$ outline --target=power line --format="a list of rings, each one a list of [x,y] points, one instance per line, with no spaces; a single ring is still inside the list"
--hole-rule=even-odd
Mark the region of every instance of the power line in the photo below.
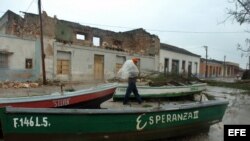
[[[200,34],[234,34],[238,33],[236,34],[243,33],[247,33],[245,32],[236,31],[230,32],[232,31],[228,32],[219,32],[211,31],[213,32],[205,31],[196,31],[198,32],[190,31],[185,31],[171,30],[162,30],[152,29],[148,29],[148,30],[160,32],[164,32],[179,33],[185,33]]]
[[[182,33],[187,34],[185,33],[190,34],[190,33],[193,34],[236,34],[249,33],[245,31],[230,31],[226,32],[210,31],[212,32],[208,31],[190,31],[174,30],[165,30],[155,29],[151,29],[145,28],[145,30],[159,32],[177,33]],[[85,24],[89,25],[98,26],[113,27],[116,28],[131,29],[136,29],[138,28],[130,27],[121,26],[105,25],[101,24],[87,23],[83,23],[83,24],[87,25]]]
[[[24,12],[27,12],[35,0],[32,0],[29,5],[26,11]]]
[[[244,31],[230,31],[226,32],[212,31],[191,31],[175,30],[166,30],[154,29],[144,28],[145,30],[158,32],[173,33],[191,34],[246,34],[250,32]],[[100,26],[116,28],[127,29],[131,30],[136,29],[137,29],[139,28],[131,27],[122,26],[108,25],[101,24],[89,23],[79,23],[85,25]],[[35,0],[32,0],[28,7],[26,11],[27,12]],[[44,9],[43,5],[41,5],[43,10],[44,10]],[[0,12],[1,13],[6,13],[4,12]]]

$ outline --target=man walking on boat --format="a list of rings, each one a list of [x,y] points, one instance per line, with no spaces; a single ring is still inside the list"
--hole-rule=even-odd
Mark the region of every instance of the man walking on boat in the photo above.
[[[122,73],[122,78],[128,78],[128,87],[127,87],[125,96],[123,102],[124,106],[126,104],[128,104],[129,99],[131,92],[133,92],[139,104],[143,103],[142,102],[141,96],[139,95],[136,85],[136,80],[139,73],[139,71],[136,65],[140,60],[139,58],[132,58],[131,60],[127,60],[123,65],[121,69],[119,70],[118,74]]]

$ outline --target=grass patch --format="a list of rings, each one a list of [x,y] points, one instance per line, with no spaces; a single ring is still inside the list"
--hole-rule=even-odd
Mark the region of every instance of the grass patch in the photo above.
[[[210,80],[206,80],[206,83],[211,86],[225,87],[239,89],[246,90],[247,92],[245,93],[250,93],[250,82],[226,82],[218,81]]]
[[[182,75],[174,74],[169,74],[159,73],[159,74],[151,76],[146,79],[148,79],[154,82],[161,82],[174,81],[172,80],[177,81],[183,81],[183,77],[180,76]]]

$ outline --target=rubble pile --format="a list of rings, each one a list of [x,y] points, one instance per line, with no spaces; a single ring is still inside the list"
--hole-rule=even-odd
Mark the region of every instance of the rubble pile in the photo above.
[[[16,82],[7,81],[3,82],[0,82],[0,88],[8,89],[9,88],[35,88],[39,87],[39,83],[31,82]]]

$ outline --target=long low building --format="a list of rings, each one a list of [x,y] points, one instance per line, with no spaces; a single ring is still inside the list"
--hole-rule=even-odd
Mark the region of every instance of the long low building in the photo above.
[[[207,62],[207,78],[224,77],[236,77],[240,72],[239,64],[231,62],[226,61],[226,62],[221,61],[212,59],[208,59]],[[200,77],[206,77],[206,59],[202,58],[201,57],[200,73]]]
[[[185,49],[170,45],[161,43],[160,50],[160,71],[165,73],[166,74],[170,73],[173,74],[185,74],[198,76],[199,75],[200,61],[200,56],[190,52],[186,50]]]

